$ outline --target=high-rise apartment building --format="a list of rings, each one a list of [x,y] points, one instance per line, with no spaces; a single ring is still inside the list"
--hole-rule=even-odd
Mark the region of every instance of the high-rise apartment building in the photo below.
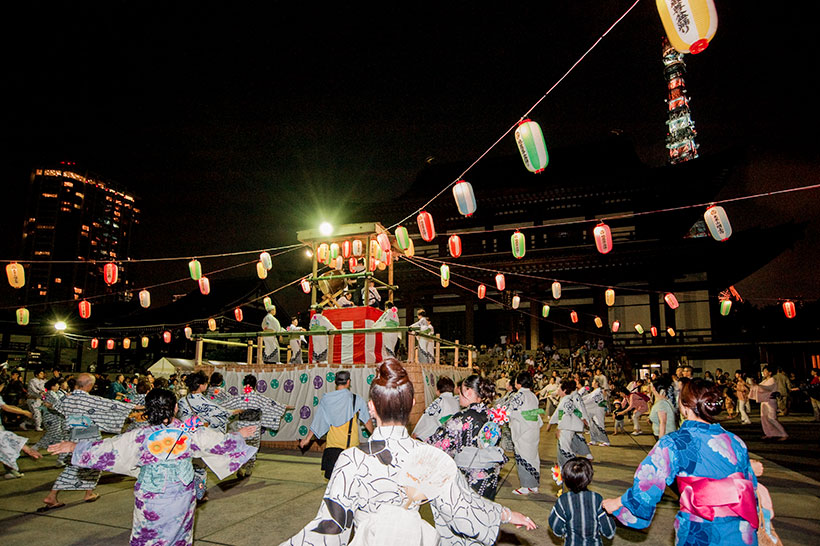
[[[112,300],[127,297],[129,283],[127,268],[122,262],[128,258],[132,232],[138,221],[139,211],[135,206],[135,197],[112,183],[82,172],[73,163],[63,163],[53,168],[35,168],[31,174],[24,225],[22,259],[31,262],[28,268],[25,303],[49,302],[54,303],[110,294]],[[119,264],[119,282],[110,288],[103,280],[103,266],[112,260]]]

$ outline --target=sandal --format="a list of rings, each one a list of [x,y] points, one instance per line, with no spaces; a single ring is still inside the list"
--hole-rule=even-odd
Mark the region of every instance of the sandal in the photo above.
[[[83,502],[90,503],[97,501],[100,497],[98,494],[95,494],[91,497],[83,500],[85,501]]]
[[[51,510],[58,508],[64,507],[65,505],[64,503],[60,502],[53,504],[46,504],[35,511],[38,513],[44,513]]]

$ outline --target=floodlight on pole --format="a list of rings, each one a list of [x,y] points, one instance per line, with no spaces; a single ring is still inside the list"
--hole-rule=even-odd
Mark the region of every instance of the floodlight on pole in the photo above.
[[[328,222],[322,222],[319,227],[319,230],[322,236],[328,237],[329,236],[333,233],[333,226]]]
[[[63,321],[58,321],[54,324],[54,328],[58,331],[61,332],[66,330],[67,326],[67,324]]]

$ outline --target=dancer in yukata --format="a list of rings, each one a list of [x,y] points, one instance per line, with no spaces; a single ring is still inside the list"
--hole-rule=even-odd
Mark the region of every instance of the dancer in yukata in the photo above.
[[[225,478],[256,452],[256,448],[247,445],[243,439],[255,432],[250,428],[241,429],[238,434],[224,434],[203,425],[197,418],[191,418],[184,423],[174,418],[176,401],[172,392],[155,388],[146,395],[146,416],[150,426],[104,440],[81,440],[77,442],[66,441],[50,446],[49,451],[53,453],[73,453],[71,466],[108,471],[138,477],[133,491],[135,498],[130,545],[135,546],[158,545],[188,546],[192,544],[195,508],[194,473],[191,461],[193,457],[201,457],[221,480]]]
[[[576,384],[574,380],[564,380],[561,384],[559,393],[562,397],[547,426],[547,432],[554,423],[558,429],[557,462],[560,469],[565,463],[574,457],[583,456],[592,460],[592,455],[583,436],[584,427],[588,426],[589,418],[584,404],[580,396],[576,391]]]
[[[40,409],[42,413],[42,421],[45,432],[44,434],[33,447],[38,450],[47,448],[51,444],[68,439],[68,431],[66,427],[64,417],[54,408],[59,405],[66,396],[60,389],[61,379],[54,377],[45,382],[46,393],[43,400],[43,404]],[[65,466],[62,462],[65,458],[58,459],[60,465]]]
[[[427,407],[414,428],[413,436],[420,440],[425,441],[453,415],[461,410],[460,398],[454,394],[455,388],[455,382],[450,378],[445,376],[441,376],[436,383],[437,398]]]
[[[278,336],[274,335],[270,335],[262,337],[263,347],[263,362],[267,364],[276,364],[280,363],[280,350]],[[263,320],[262,325],[262,330],[266,332],[281,332],[282,328],[278,320],[275,316],[276,312],[275,306],[271,306]]]
[[[303,364],[302,349],[302,343],[304,340],[304,336],[295,336],[290,338],[289,343],[291,351],[291,356],[289,362],[291,364]],[[287,331],[293,332],[296,331],[303,331],[305,330],[298,325],[298,317],[293,317],[291,325],[287,326]]]
[[[435,359],[434,349],[435,343],[432,339],[425,337],[417,336],[418,344],[418,361],[421,363],[433,363]],[[417,328],[422,332],[429,335],[433,335],[434,331],[433,327],[430,323],[424,310],[420,309],[417,314],[418,320],[409,326]]]
[[[410,438],[406,428],[413,402],[413,386],[404,368],[393,358],[380,364],[370,389],[369,411],[376,420],[377,428],[367,443],[343,451],[332,474],[316,517],[291,539],[283,542],[283,546],[308,545],[343,546],[349,543],[352,527],[357,528],[353,544],[360,546],[420,546],[491,545],[495,543],[501,523],[509,523],[532,530],[536,527],[530,518],[483,498],[472,490],[452,459],[439,449]],[[417,514],[423,503],[430,503],[436,525],[434,529]]]
[[[606,430],[605,420],[607,411],[607,401],[603,390],[599,384],[597,379],[593,379],[592,384],[592,391],[581,396],[587,413],[590,419],[589,421],[590,439],[589,445],[609,446],[610,442]]]
[[[74,392],[54,407],[65,417],[70,439],[75,442],[83,439],[96,440],[101,439],[101,431],[117,434],[122,430],[125,420],[136,406],[135,404],[112,400],[89,394],[95,384],[95,376],[88,373],[82,373],[77,378]],[[95,502],[99,497],[94,493],[101,471],[69,464],[57,478],[50,493],[43,500],[44,506],[37,510],[42,512],[63,506],[58,500],[58,493],[62,490],[85,490],[84,502]]]
[[[224,408],[238,412],[236,427],[241,428],[251,426],[255,427],[255,433],[246,439],[248,444],[258,448],[260,444],[262,429],[279,430],[281,419],[285,412],[294,408],[280,403],[259,393],[256,389],[257,385],[257,379],[254,375],[248,374],[243,378],[243,392],[228,399],[223,402]],[[237,472],[238,478],[250,477],[254,468],[256,458],[255,453]]]
[[[761,423],[764,435],[761,439],[768,440],[784,441],[788,439],[788,435],[784,428],[777,418],[777,412],[778,404],[777,399],[778,387],[775,379],[768,368],[764,367],[761,372],[763,379],[759,384],[751,387],[750,398],[755,399],[760,405]]]
[[[0,419],[0,463],[8,467],[9,471],[3,476],[6,479],[20,478],[24,475],[19,472],[19,468],[16,462],[20,455],[21,451],[36,459],[40,458],[41,454],[37,451],[27,446],[28,439],[5,430]],[[32,417],[30,412],[16,406],[6,404],[0,395],[0,411],[21,415],[28,418]]]
[[[500,427],[507,419],[506,411],[492,408],[491,404],[495,394],[495,386],[488,380],[475,374],[465,378],[462,383],[458,399],[463,409],[445,421],[426,441],[451,456],[473,490],[486,499],[494,500],[496,495],[499,482],[500,469],[508,460],[502,449],[496,445],[500,438]]]
[[[744,442],[734,434],[723,429],[715,420],[723,408],[722,392],[714,383],[702,379],[684,380],[680,392],[680,412],[684,419],[679,429],[660,438],[636,471],[633,486],[619,498],[604,499],[603,507],[621,523],[631,528],[642,529],[649,526],[666,487],[676,481],[680,494],[680,509],[675,518],[676,544],[696,546],[744,546],[757,545],[758,505],[755,493],[757,482]]]
[[[312,335],[312,346],[311,363],[328,363],[328,335]],[[326,331],[336,329],[332,322],[324,316],[322,307],[316,309],[314,314],[311,318],[309,326],[309,331]]]
[[[387,302],[385,306],[385,310],[381,316],[373,324],[373,328],[391,328],[400,326],[397,309],[392,302]],[[387,332],[382,334],[382,360],[392,357],[396,358],[396,349],[400,336],[400,332]]]
[[[527,495],[531,493],[537,493],[540,482],[540,459],[538,451],[540,436],[540,429],[543,424],[541,416],[544,412],[539,406],[538,398],[531,390],[533,383],[532,376],[527,372],[521,372],[516,376],[515,381],[516,392],[510,396],[508,403],[510,426],[520,487],[512,491],[515,495]]]

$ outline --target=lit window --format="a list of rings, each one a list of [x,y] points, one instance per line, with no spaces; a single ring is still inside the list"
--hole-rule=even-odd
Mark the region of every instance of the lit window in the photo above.
[[[83,290],[82,289],[78,287],[74,287],[74,293],[80,295],[78,294],[82,294]]]
[[[44,296],[48,295],[47,294],[47,291],[45,290],[40,290],[39,295]]]
[[[61,284],[62,281],[61,278],[55,278],[54,281],[57,284]]]
[[[43,192],[42,197],[47,198],[56,198],[58,197],[57,194],[45,193],[44,194]]]
[[[73,183],[69,181],[65,180],[64,179],[63,186],[66,187],[73,187]]]

